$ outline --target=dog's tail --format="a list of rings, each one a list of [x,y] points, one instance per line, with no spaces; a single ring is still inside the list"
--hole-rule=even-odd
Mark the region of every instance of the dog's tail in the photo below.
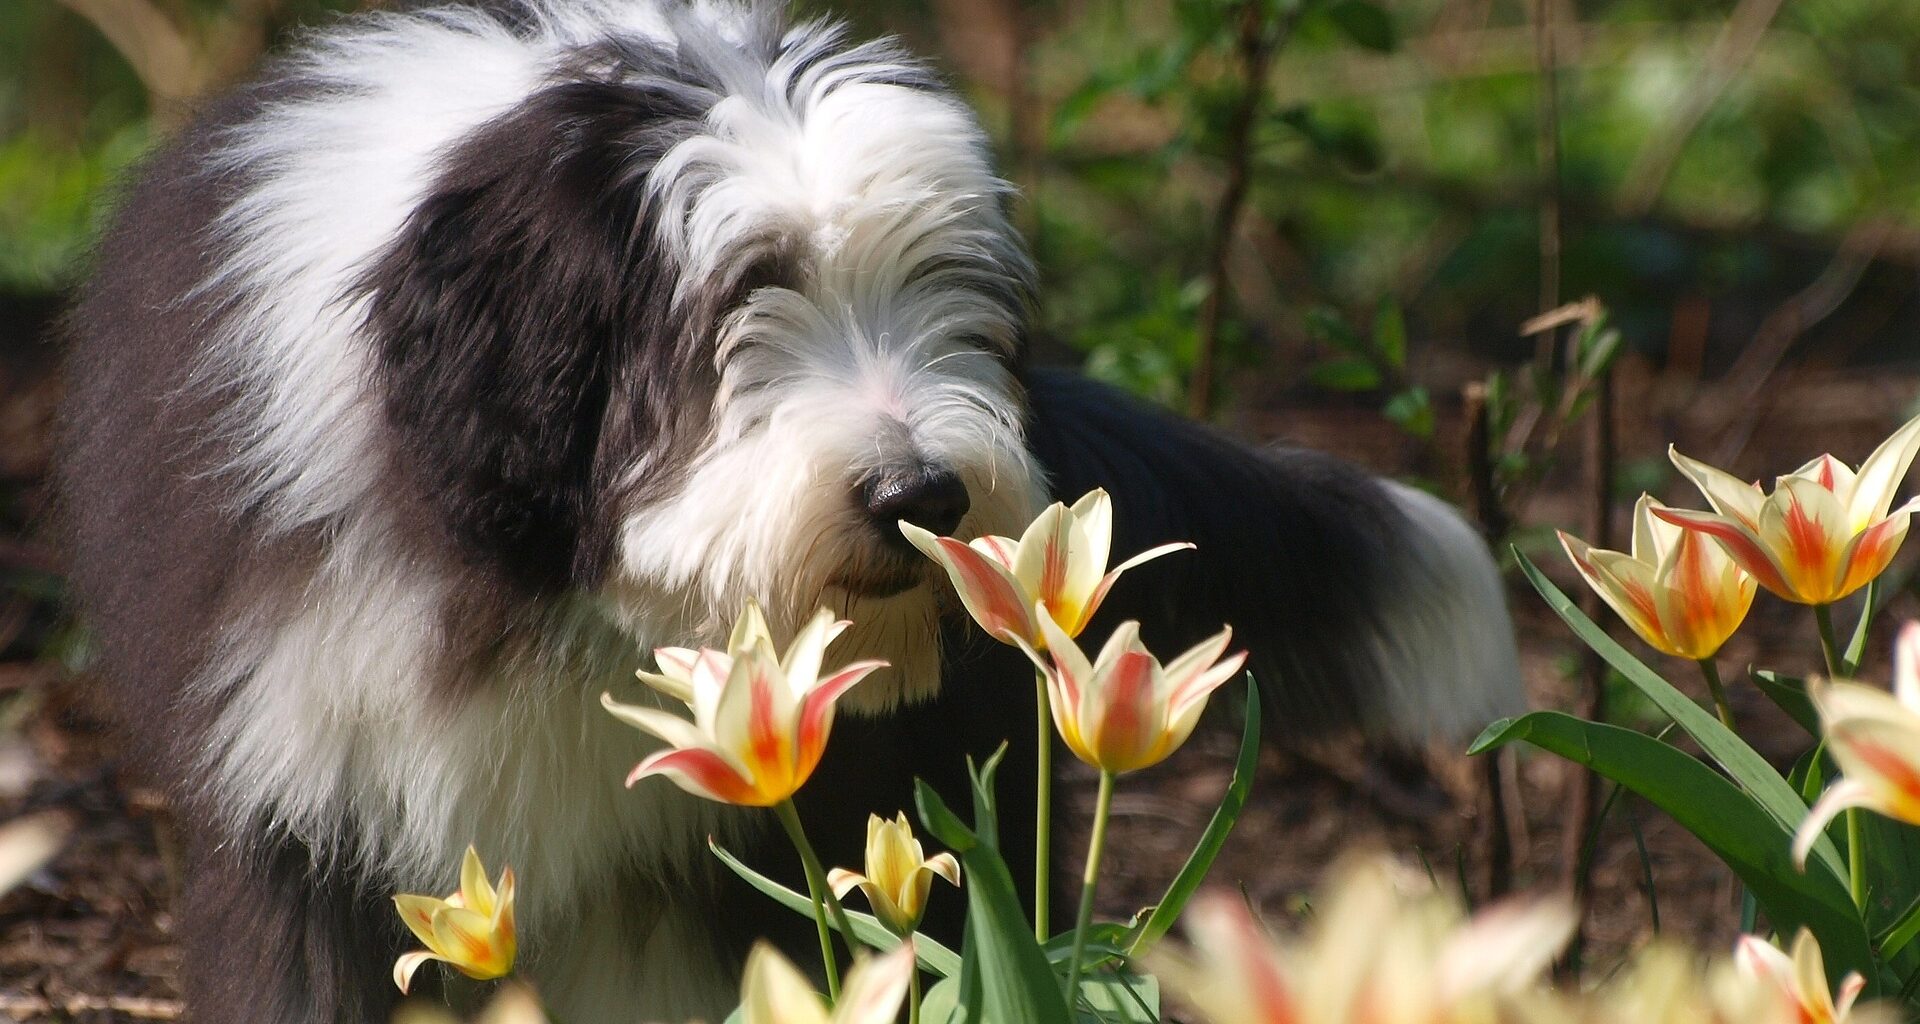
[[[1141,619],[1144,638],[1170,654],[1230,622],[1278,718],[1279,732],[1295,737],[1350,727],[1397,740],[1458,739],[1523,706],[1515,642],[1497,569],[1479,535],[1445,502],[1412,488],[1379,479],[1323,454],[1280,448],[1258,450],[1135,401],[1116,390],[1070,374],[1035,370],[1027,379],[1031,397],[1030,444],[1050,474],[1054,493],[1069,502],[1091,488],[1104,486],[1115,499],[1115,558],[1167,540],[1192,540],[1199,549],[1157,559],[1129,573],[1101,613],[1102,620]]]

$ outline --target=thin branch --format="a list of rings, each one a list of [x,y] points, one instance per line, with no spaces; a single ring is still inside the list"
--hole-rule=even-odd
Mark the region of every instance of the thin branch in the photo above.
[[[1189,385],[1189,414],[1203,419],[1211,413],[1219,334],[1227,292],[1229,255],[1250,181],[1254,127],[1261,104],[1268,92],[1267,81],[1273,55],[1291,27],[1292,14],[1279,20],[1269,19],[1260,0],[1249,0],[1240,7],[1237,45],[1242,87],[1228,123],[1225,147],[1228,162],[1226,182],[1216,209],[1206,275],[1207,291],[1196,329],[1195,363]]]

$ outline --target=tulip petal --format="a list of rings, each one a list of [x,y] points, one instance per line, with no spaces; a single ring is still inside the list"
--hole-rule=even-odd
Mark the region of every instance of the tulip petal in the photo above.
[[[826,610],[821,608],[795,637],[779,662],[790,689],[797,694],[803,694],[812,688],[818,678],[826,649],[832,638],[846,627]]]
[[[1144,563],[1173,552],[1197,549],[1192,542],[1171,542],[1148,549],[1124,561],[1107,572],[1096,585],[1086,604],[1080,625],[1082,630],[1102,605],[1114,584],[1123,573]]]
[[[791,793],[767,799],[728,761],[712,750],[695,748],[660,751],[641,761],[628,776],[625,784],[630,787],[641,779],[654,775],[664,775],[685,791],[707,799],[750,806],[772,806]]]
[[[1893,499],[1920,449],[1920,416],[1903,425],[1877,447],[1861,465],[1847,509],[1855,530],[1863,529],[1867,525],[1886,518]]]
[[[449,907],[442,910],[434,916],[434,929],[440,949],[444,951],[446,961],[468,977],[483,980],[503,976],[511,966],[495,941],[491,918],[469,909]]]
[[[1716,542],[1691,531],[1683,531],[1654,576],[1652,592],[1661,634],[1671,643],[1671,653],[1697,661],[1714,655],[1742,622],[1750,609],[1755,589]]]
[[[396,960],[393,977],[396,985],[403,994],[409,993],[411,979],[421,966],[431,961],[440,960],[444,962],[445,958],[429,952],[416,951],[404,954]]]
[[[1763,587],[1792,602],[1801,600],[1756,534],[1737,520],[1724,516],[1684,509],[1659,508],[1651,510],[1654,515],[1668,522],[1704,533],[1719,541],[1730,556]]]
[[[912,543],[944,568],[969,614],[989,635],[1008,643],[1013,636],[1036,639],[1028,597],[1011,570],[971,547],[952,538],[938,537],[912,524],[902,522],[899,527]]]
[[[829,870],[827,879],[829,887],[837,899],[843,899],[854,889],[869,882],[867,876],[842,868],[837,867]]]
[[[491,919],[496,905],[496,894],[486,875],[484,867],[475,847],[470,844],[465,851],[461,868],[459,892],[462,906]]]
[[[1120,654],[1090,689],[1082,705],[1081,720],[1086,731],[1085,742],[1096,758],[1091,763],[1105,771],[1124,772],[1146,767],[1159,759],[1151,756],[1163,731],[1164,711],[1155,701],[1155,666],[1152,656],[1142,650],[1129,650]]]
[[[1750,530],[1757,529],[1760,507],[1766,497],[1756,484],[1744,482],[1720,469],[1684,456],[1670,445],[1669,456],[1676,468],[1694,484],[1718,514],[1732,518]]]
[[[1190,697],[1189,692],[1210,668],[1215,667],[1231,641],[1232,629],[1225,626],[1221,631],[1195,645],[1166,664],[1163,671],[1168,691],[1166,698],[1169,704],[1177,706]]]
[[[823,753],[831,728],[835,703],[851,688],[864,680],[873,672],[889,666],[886,661],[868,660],[846,666],[821,681],[801,702],[795,736],[796,788],[812,773]]]
[[[1065,505],[1056,502],[1045,509],[1029,524],[1020,536],[1013,566],[1013,575],[1019,586],[1030,598],[1043,600],[1058,593],[1065,578],[1072,545],[1071,525],[1072,517]]]
[[[751,948],[744,971],[740,1012],[741,1024],[829,1024],[830,1018],[818,994],[794,966],[764,941]]]
[[[400,894],[393,897],[399,916],[414,935],[431,949],[438,950],[432,924],[434,914],[448,903],[444,900],[420,895]]]
[[[1912,712],[1920,715],[1920,621],[1910,620],[1901,627],[1895,646],[1894,692],[1899,703]]]
[[[1034,613],[1052,661],[1052,675],[1057,675],[1059,684],[1070,708],[1078,710],[1083,694],[1094,678],[1095,669],[1073,639],[1068,637],[1043,606],[1036,605]],[[1035,659],[1042,671],[1047,671],[1047,665],[1039,660],[1036,654]]]
[[[606,710],[621,721],[656,737],[674,747],[700,746],[705,742],[704,736],[695,724],[679,716],[661,710],[619,702],[608,693],[603,693],[601,703]]]
[[[1843,779],[1827,789],[1812,807],[1796,832],[1792,848],[1792,855],[1795,866],[1803,871],[1807,856],[1828,824],[1847,807],[1864,806],[1871,798],[1871,792],[1865,784],[1854,780]]]
[[[1839,566],[1840,579],[1834,599],[1847,596],[1870,582],[1884,571],[1897,553],[1907,534],[1913,512],[1920,509],[1920,499],[1916,499],[1895,510],[1886,518],[1871,525],[1853,537],[1842,553]]]
[[[1803,603],[1831,603],[1841,582],[1841,557],[1852,537],[1846,522],[1846,513],[1835,495],[1811,480],[1783,476],[1775,492],[1762,507],[1757,536]]]
[[[952,853],[943,852],[925,860],[923,869],[945,879],[956,887],[961,885],[960,865]]]
[[[832,1018],[832,1024],[891,1024],[898,1015],[916,965],[913,944],[908,940],[887,954],[857,962],[849,974]],[[796,1024],[790,1018],[781,1024]]]

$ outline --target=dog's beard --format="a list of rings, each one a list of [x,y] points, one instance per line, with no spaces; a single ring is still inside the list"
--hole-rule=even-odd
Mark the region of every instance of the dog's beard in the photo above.
[[[730,523],[731,533],[707,534],[698,558],[687,547],[656,536],[644,548],[656,552],[679,552],[678,572],[668,573],[666,563],[632,566],[609,590],[617,617],[644,650],[639,655],[651,668],[652,646],[721,647],[747,600],[760,602],[776,637],[783,643],[821,609],[852,623],[827,651],[826,669],[870,659],[889,663],[843,696],[839,706],[855,714],[875,715],[937,695],[941,682],[942,622],[964,611],[943,571],[923,555],[882,544],[869,524],[852,517],[843,493],[824,490],[799,496],[778,519],[743,517]],[[1024,453],[996,459],[994,467],[963,471],[973,504],[956,536],[1018,535],[1037,510],[1040,492],[1037,475]],[[643,514],[629,529],[635,534],[673,518]],[[753,551],[773,554],[757,558],[724,556]],[[757,528],[778,529],[778,537],[752,533]]]

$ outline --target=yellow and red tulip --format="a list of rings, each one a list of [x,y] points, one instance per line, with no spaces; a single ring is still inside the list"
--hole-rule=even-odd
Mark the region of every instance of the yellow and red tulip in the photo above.
[[[1865,978],[1857,972],[1850,972],[1842,981],[1837,993],[1830,990],[1821,950],[1810,932],[1802,927],[1793,943],[1791,956],[1764,940],[1752,935],[1743,936],[1737,945],[1735,958],[1741,972],[1761,984],[1773,1001],[1785,1009],[1787,1018],[1805,1024],[1842,1024],[1847,1021],[1855,1003],[1865,986]]]
[[[916,961],[911,943],[904,943],[888,954],[857,961],[849,974],[838,1001],[831,1011],[796,967],[764,941],[750,951],[743,976],[740,1018],[743,1024],[894,1024],[910,984]]]
[[[1755,579],[1739,567],[1720,545],[1697,532],[1677,526],[1655,516],[1666,507],[1644,494],[1635,507],[1630,554],[1595,548],[1564,532],[1558,533],[1565,551],[1586,582],[1644,641],[1664,653],[1693,660],[1711,658],[1746,618],[1757,589]]]
[[[736,624],[726,652],[664,648],[656,652],[660,673],[639,673],[640,678],[662,692],[690,705],[693,721],[654,708],[624,704],[603,693],[602,704],[619,719],[663,740],[670,746],[641,760],[626,781],[629,786],[650,775],[664,775],[690,793],[712,800],[744,806],[774,806],[790,798],[816,769],[829,736],[836,700],[885,662],[862,661],[821,676],[825,647],[847,626],[822,610],[799,632],[782,657],[776,653],[759,606],[750,603]]]
[[[953,854],[944,852],[927,858],[920,842],[914,836],[905,813],[900,813],[893,822],[872,814],[869,818],[865,854],[865,875],[838,867],[828,873],[828,881],[836,897],[843,898],[856,887],[865,893],[876,917],[895,934],[906,936],[920,923],[936,875],[956,886],[960,885],[960,867]]]
[[[1057,502],[1039,514],[1018,540],[989,534],[967,543],[952,537],[942,537],[902,520],[899,525],[906,538],[945,569],[971,617],[992,636],[1011,644],[1017,639],[1037,648],[1048,643],[1033,612],[1036,604],[1042,604],[1066,637],[1079,636],[1121,573],[1169,552],[1194,547],[1189,543],[1171,543],[1153,547],[1108,570],[1112,530],[1112,501],[1103,489],[1095,489],[1069,507]]]
[[[1793,473],[1779,478],[1771,495],[1713,467],[1669,450],[1674,464],[1703,492],[1714,512],[1661,508],[1653,513],[1668,521],[1713,536],[1741,566],[1769,590],[1790,601],[1821,606],[1848,596],[1884,571],[1906,536],[1913,513],[1920,510],[1920,498],[1892,508],[1892,501],[1920,449],[1920,418],[1914,418],[1881,444],[1855,472],[1830,454],[1820,456]]]
[[[1092,662],[1041,605],[1033,611],[1047,644],[1046,654],[1020,642],[1046,679],[1050,711],[1057,729],[1071,751],[1090,766],[1118,774],[1156,765],[1184,743],[1197,724],[1211,693],[1237,673],[1247,657],[1244,651],[1226,655],[1232,632],[1226,628],[1164,665],[1140,643],[1138,622],[1123,622]]]
[[[1826,824],[1846,808],[1860,807],[1906,822],[1920,824],[1920,622],[1908,622],[1902,629],[1895,647],[1895,683],[1892,695],[1873,686],[1843,681],[1809,679],[1807,692],[1819,716],[1826,749],[1840,768],[1842,779],[1827,789],[1814,805],[1795,837],[1794,860],[1801,865]]]
[[[514,915],[515,878],[511,867],[504,870],[497,888],[489,882],[478,853],[470,845],[463,858],[459,891],[444,899],[406,894],[394,896],[396,907],[405,924],[428,949],[405,954],[395,962],[394,981],[403,993],[409,989],[412,976],[428,961],[443,961],[470,978],[485,980],[506,976],[512,969],[516,954]]]

